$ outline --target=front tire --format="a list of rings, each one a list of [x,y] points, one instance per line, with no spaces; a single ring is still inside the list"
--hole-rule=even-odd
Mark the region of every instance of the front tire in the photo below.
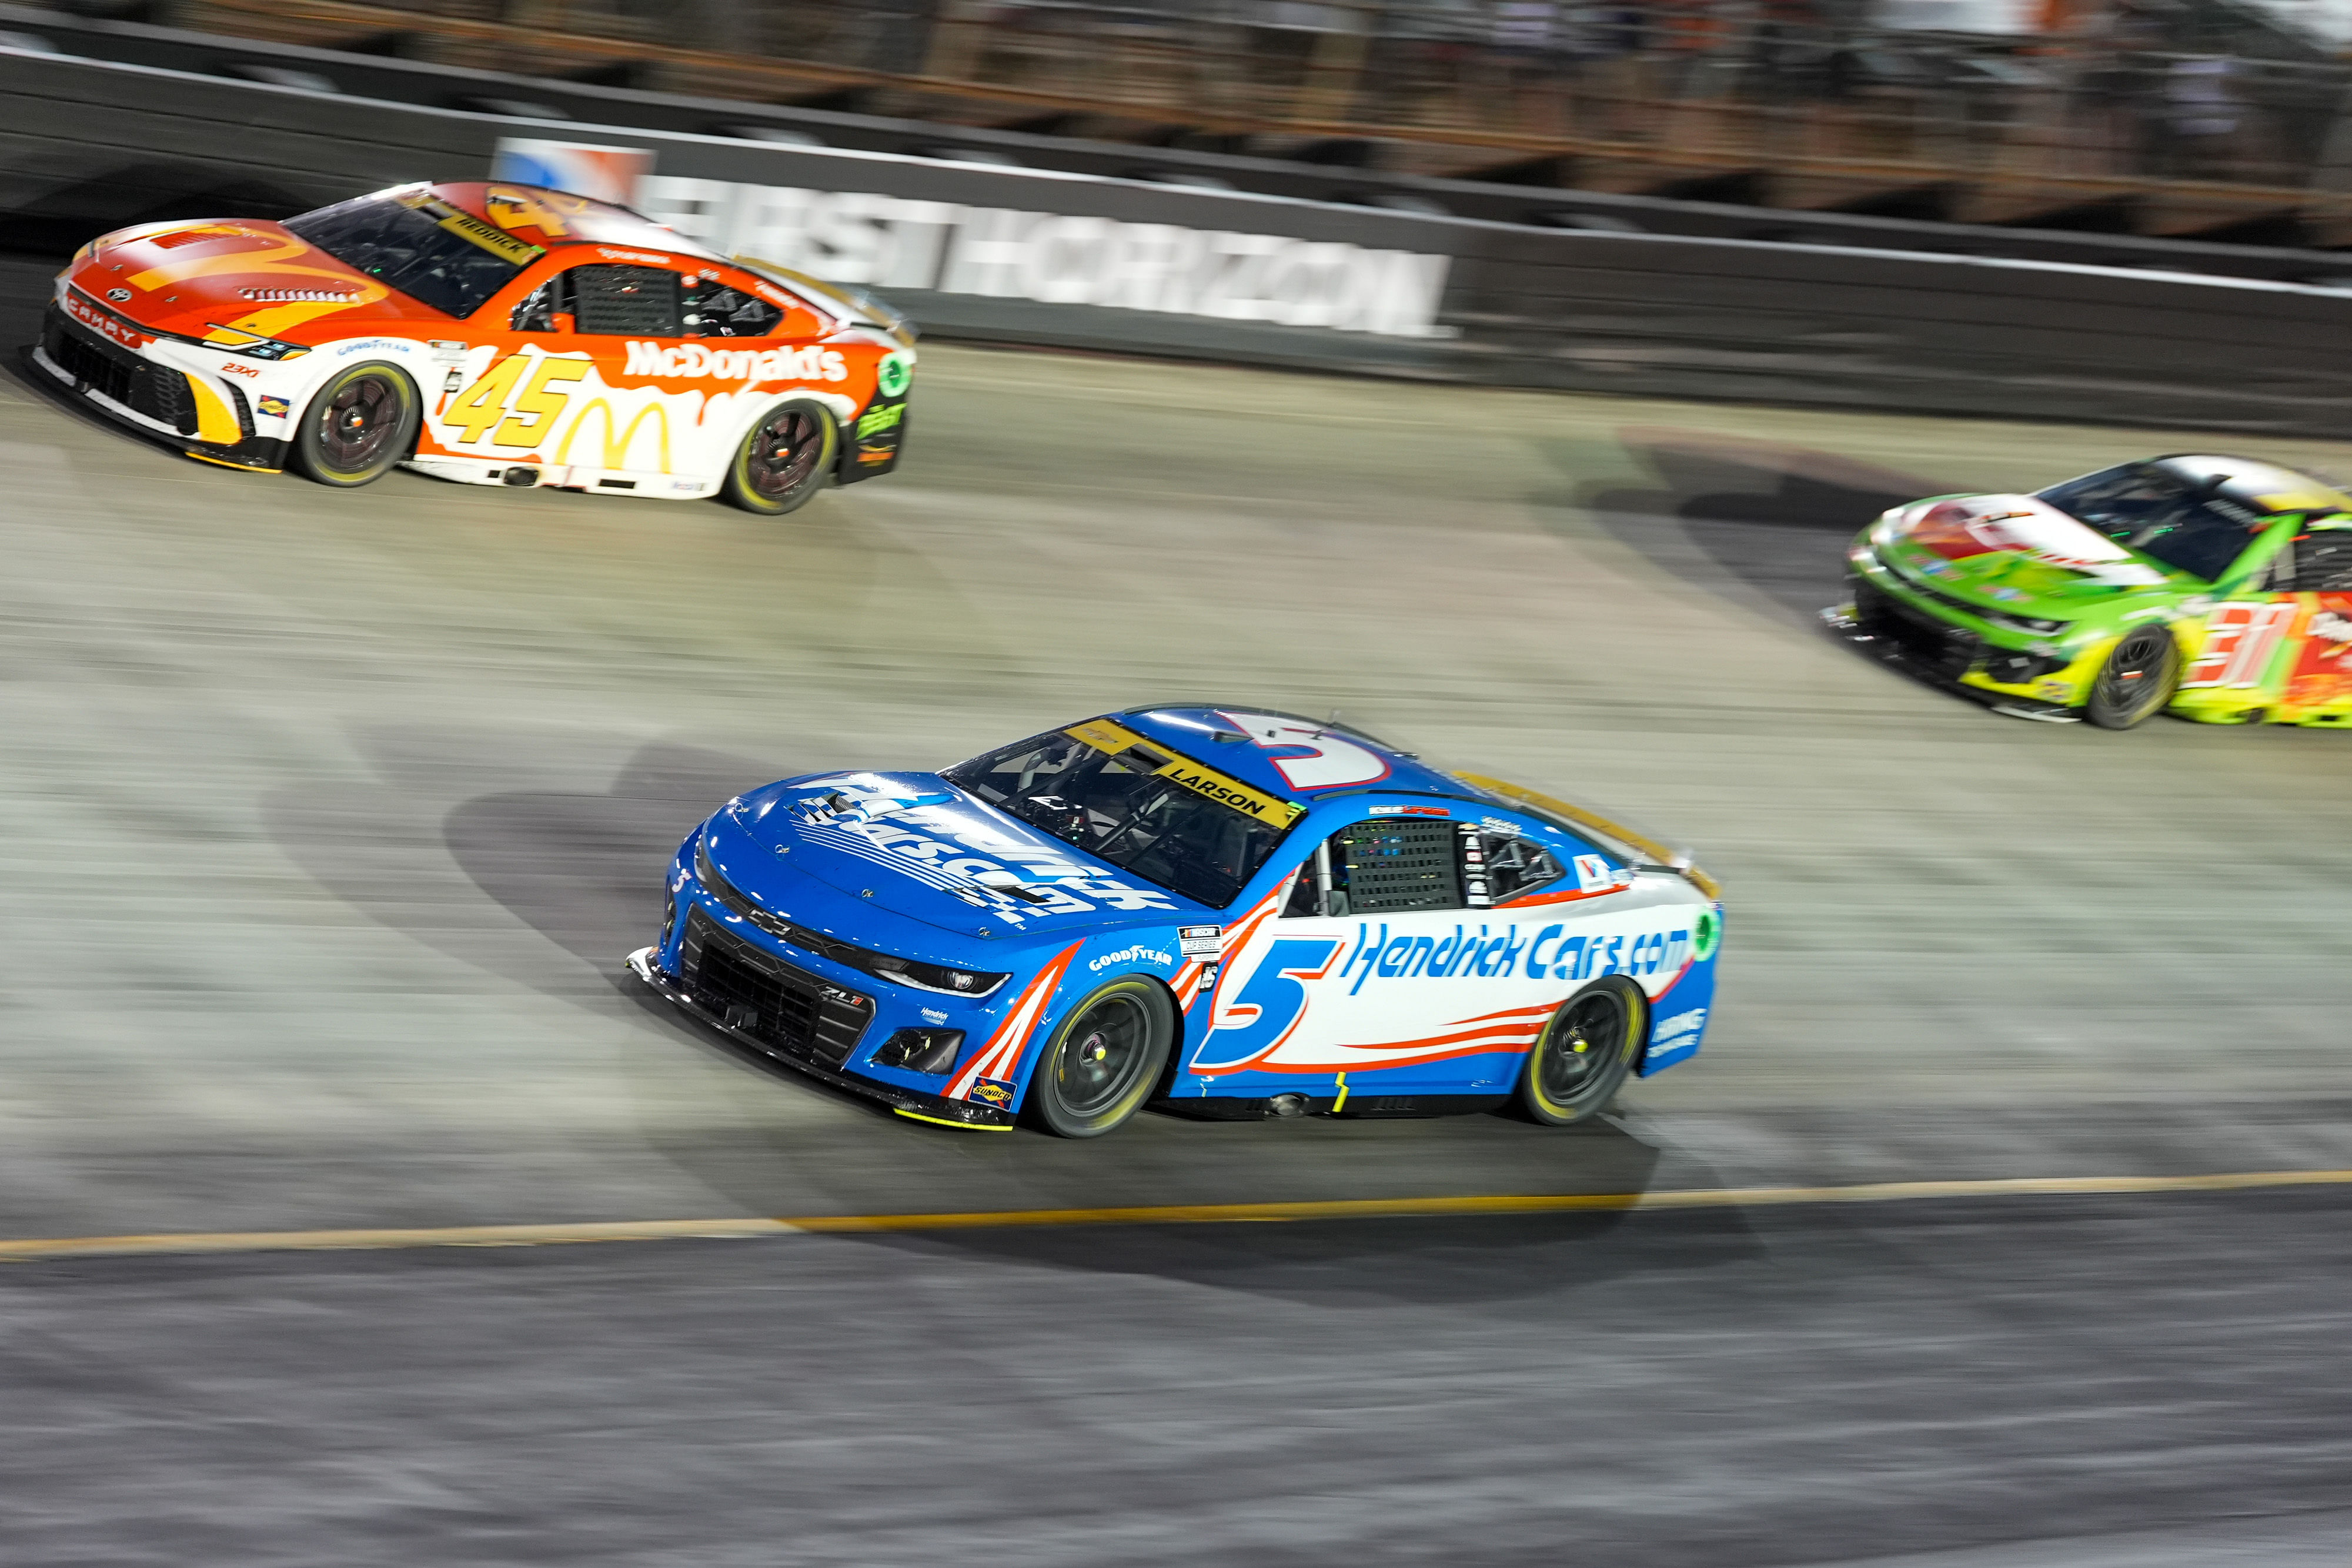
[[[2168,628],[2160,624],[2145,624],[2126,633],[2113,649],[2094,679],[2084,714],[2094,725],[2117,731],[2134,727],[2168,706],[2176,693],[2180,671],[2179,649]]]
[[[838,449],[839,427],[830,410],[810,399],[791,399],[773,406],[744,437],[729,468],[722,494],[732,505],[761,516],[782,516],[798,509],[817,495],[830,480]]]
[[[1609,976],[1582,988],[1561,1005],[1528,1058],[1518,1085],[1518,1104],[1534,1121],[1563,1126],[1588,1119],[1607,1106],[1633,1066],[1647,1034],[1648,1001],[1634,983],[1622,976]]]
[[[414,452],[421,422],[421,401],[414,382],[399,368],[381,362],[365,362],[338,372],[314,397],[305,411],[292,444],[296,465],[311,480],[333,487],[354,488],[373,482]]]
[[[1130,976],[1100,988],[1075,1006],[1056,1030],[1038,1062],[1029,1083],[1026,1105],[1036,1124],[1050,1134],[1067,1138],[1091,1138],[1112,1132],[1131,1117],[1158,1085],[1172,1052],[1176,1020],[1174,1006],[1166,989],[1155,980]]]

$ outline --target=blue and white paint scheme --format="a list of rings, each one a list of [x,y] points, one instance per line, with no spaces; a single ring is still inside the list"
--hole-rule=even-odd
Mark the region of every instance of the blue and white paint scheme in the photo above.
[[[1495,1105],[1512,1093],[1568,1005],[1605,985],[1638,1015],[1631,1071],[1649,1075],[1696,1055],[1712,1015],[1723,910],[1705,873],[1591,812],[1494,780],[1447,773],[1349,727],[1246,708],[1164,706],[1090,718],[937,773],[832,772],[782,780],[730,800],[684,841],[671,868],[661,938],[629,959],[640,978],[750,1044],[915,1118],[969,1127],[1013,1126],[1058,1024],[1108,984],[1139,979],[1165,991],[1177,1035],[1150,1101],[1182,1113],[1249,1117],[1274,1106],[1343,1115],[1414,1113]],[[1142,791],[1181,807],[1187,829],[1152,831],[1118,814]]]

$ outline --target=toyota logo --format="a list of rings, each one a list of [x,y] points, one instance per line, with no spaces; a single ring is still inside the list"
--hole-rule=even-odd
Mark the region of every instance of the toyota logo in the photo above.
[[[107,298],[119,303],[127,302],[133,297],[129,289],[119,287],[107,290]]]

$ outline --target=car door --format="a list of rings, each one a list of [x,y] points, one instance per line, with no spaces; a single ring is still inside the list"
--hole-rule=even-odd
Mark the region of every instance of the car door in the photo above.
[[[432,344],[443,379],[427,389],[427,435],[438,452],[544,471],[551,464],[546,447],[568,410],[571,391],[594,375],[594,362],[574,340],[561,268],[544,264],[511,285],[514,294],[489,301],[468,322],[467,341]]]
[[[2290,588],[2299,612],[2292,634],[2294,644],[2282,717],[2352,724],[2352,518],[2340,516],[2306,523],[2284,549],[2281,575]]]
[[[2297,658],[2313,618],[2297,591],[2299,519],[2273,525],[2220,580],[2218,600],[2205,612],[2194,653],[2184,664],[2179,684],[2182,706],[2223,714],[2241,709],[2267,709],[2280,702],[2297,668]]]
[[[687,355],[686,275],[675,267],[641,261],[598,260],[579,262],[564,274],[564,299],[572,319],[574,340],[594,363],[597,386],[579,401],[559,443],[554,461],[600,472],[597,488],[631,487],[677,473],[693,479],[714,474],[725,463],[704,427],[707,399],[684,394],[711,390],[697,356]]]
[[[1313,1095],[1477,1092],[1509,1082],[1495,1053],[1522,1051],[1540,1025],[1538,1008],[1512,993],[1528,937],[1489,915],[1475,824],[1456,821],[1449,806],[1370,806],[1365,816],[1319,838],[1289,880],[1278,915],[1252,927],[1225,962],[1201,1043],[1188,1057],[1187,1071],[1214,1081],[1217,1094],[1300,1091]]]

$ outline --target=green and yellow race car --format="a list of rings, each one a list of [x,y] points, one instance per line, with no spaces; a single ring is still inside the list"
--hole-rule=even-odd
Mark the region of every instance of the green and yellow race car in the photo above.
[[[2125,463],[2028,495],[1959,495],[1929,498],[1885,511],[1849,547],[1850,601],[1822,612],[1833,630],[1891,664],[2015,716],[2129,729],[2161,710],[2204,722],[2352,726],[2352,495],[2302,473],[2244,458],[2188,455]]]

